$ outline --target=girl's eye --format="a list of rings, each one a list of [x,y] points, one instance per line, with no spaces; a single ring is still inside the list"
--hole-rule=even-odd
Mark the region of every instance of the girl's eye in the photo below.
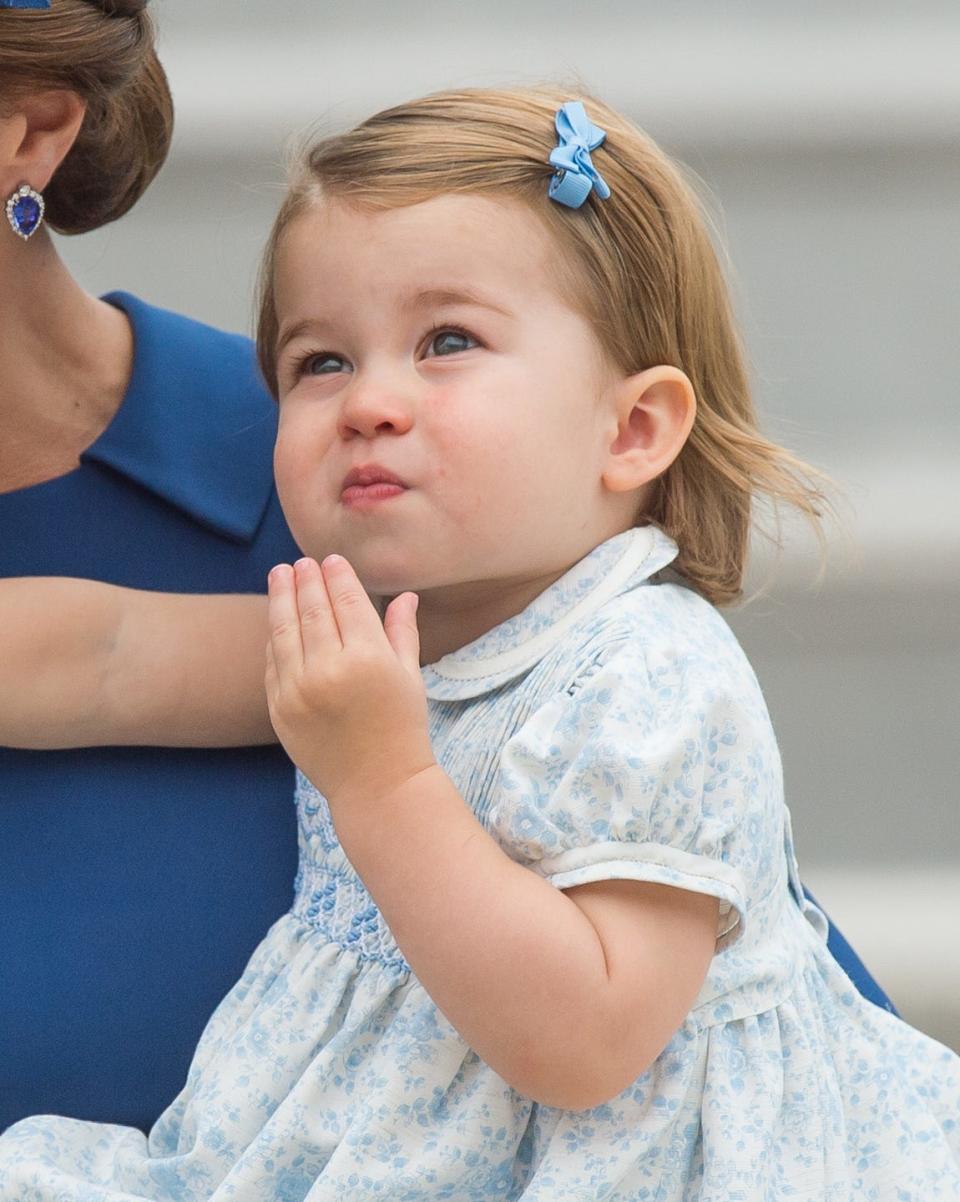
[[[301,358],[297,365],[297,375],[316,376],[326,374],[336,374],[342,371],[349,372],[353,370],[350,364],[340,356],[329,352],[322,352],[318,353],[310,353]]]
[[[479,345],[475,339],[464,331],[454,328],[444,328],[433,333],[430,338],[427,349],[440,356],[453,354],[467,350]]]

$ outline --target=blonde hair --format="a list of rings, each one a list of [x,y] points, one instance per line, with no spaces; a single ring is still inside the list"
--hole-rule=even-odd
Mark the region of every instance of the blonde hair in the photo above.
[[[655,523],[679,544],[675,569],[715,605],[729,604],[741,596],[754,498],[793,505],[810,520],[818,534],[826,478],[759,433],[727,289],[699,202],[672,162],[648,136],[607,105],[581,91],[578,98],[552,88],[504,90],[470,89],[433,94],[380,112],[344,134],[320,140],[300,156],[267,245],[260,274],[257,343],[261,367],[270,388],[277,392],[275,352],[278,328],[273,282],[277,250],[289,222],[327,196],[374,208],[395,208],[449,193],[495,194],[522,200],[544,222],[560,249],[558,260],[570,300],[590,322],[613,364],[627,375],[664,363],[685,371],[699,402],[691,435],[673,464],[658,478],[637,524]],[[547,199],[557,108],[571,97],[584,100],[589,119],[608,134],[592,159],[613,192],[607,201],[591,197],[575,211]]]

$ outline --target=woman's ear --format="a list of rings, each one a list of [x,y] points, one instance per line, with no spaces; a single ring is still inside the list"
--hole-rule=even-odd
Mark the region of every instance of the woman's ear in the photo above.
[[[658,365],[626,378],[614,387],[616,434],[608,449],[606,462],[601,479],[610,492],[634,491],[663,473],[675,459],[689,436],[696,413],[696,399],[692,384],[684,372],[672,366]]]
[[[87,110],[84,102],[75,92],[59,89],[31,94],[18,98],[14,112],[5,118],[0,129],[0,170],[5,178],[0,188],[4,196],[21,183],[25,182],[38,191],[43,191],[75,142]]]

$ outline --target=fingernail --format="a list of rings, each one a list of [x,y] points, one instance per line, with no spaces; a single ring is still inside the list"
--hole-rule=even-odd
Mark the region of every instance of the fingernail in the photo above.
[[[335,567],[345,562],[344,558],[337,554],[331,554],[324,558],[322,562],[322,566],[327,567]]]

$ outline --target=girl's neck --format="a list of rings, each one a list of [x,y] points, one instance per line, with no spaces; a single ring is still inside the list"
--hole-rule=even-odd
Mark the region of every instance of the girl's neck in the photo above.
[[[543,592],[568,571],[571,563],[538,578],[512,582],[502,581],[476,582],[434,590],[425,590],[421,596],[416,619],[419,633],[421,666],[433,663],[469,644],[504,622],[522,612]],[[374,604],[382,618],[392,597],[373,597]]]
[[[27,243],[0,229],[0,341],[0,493],[22,488],[65,474],[77,466],[80,453],[102,433],[122,402],[132,369],[133,336],[126,318],[119,310],[87,294],[71,276],[56,251],[45,228]]]

